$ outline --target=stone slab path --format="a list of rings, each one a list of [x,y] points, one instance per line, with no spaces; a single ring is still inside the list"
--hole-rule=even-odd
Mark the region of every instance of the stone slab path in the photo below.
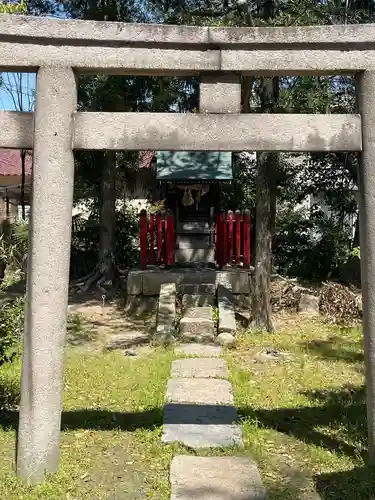
[[[177,346],[175,352],[180,358],[172,362],[171,378],[167,385],[162,442],[179,442],[190,448],[197,449],[208,448],[243,447],[242,429],[237,423],[237,413],[234,403],[231,383],[227,380],[228,368],[225,360],[220,358],[221,352],[220,347],[212,345],[188,344]],[[266,500],[266,495],[257,466],[249,458],[227,456],[205,457],[182,455],[174,457],[170,468],[171,500]],[[181,356],[197,356],[193,358],[181,359]]]

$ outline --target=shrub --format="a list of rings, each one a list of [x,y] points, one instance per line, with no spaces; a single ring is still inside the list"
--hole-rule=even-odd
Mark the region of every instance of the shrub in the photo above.
[[[24,306],[25,302],[24,297],[20,297],[12,301],[4,303],[0,306],[0,366],[6,362],[12,361],[18,350],[16,345],[19,343],[24,324]]]

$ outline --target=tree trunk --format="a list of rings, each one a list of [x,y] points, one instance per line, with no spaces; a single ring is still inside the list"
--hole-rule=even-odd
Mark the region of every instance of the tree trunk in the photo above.
[[[26,219],[25,206],[25,164],[26,152],[25,150],[21,150],[21,189],[20,198],[22,214],[22,219],[24,220]]]
[[[256,204],[255,271],[252,294],[252,319],[251,328],[257,330],[275,331],[272,319],[272,311],[270,299],[270,280],[272,268],[272,241],[275,227],[276,211],[276,192],[279,157],[277,153],[262,153],[257,154]],[[279,89],[279,78],[262,78],[260,84],[260,96],[261,108],[264,113],[271,113],[275,111],[277,106]]]
[[[101,200],[100,223],[99,257],[100,261],[107,255],[115,252],[115,240],[116,218],[115,210],[116,194],[116,152],[108,151],[104,153],[104,157],[101,184]]]
[[[255,272],[252,294],[252,320],[251,327],[255,330],[265,330],[270,332],[274,331],[274,326],[272,320],[272,312],[270,300],[270,278],[272,270],[272,241],[275,227],[276,205],[276,174],[278,158],[277,154],[258,153],[257,158],[256,201]]]

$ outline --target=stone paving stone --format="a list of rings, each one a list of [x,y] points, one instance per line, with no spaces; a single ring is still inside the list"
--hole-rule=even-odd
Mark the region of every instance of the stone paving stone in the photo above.
[[[181,344],[175,347],[175,353],[178,355],[192,356],[213,357],[220,357],[221,353],[221,349],[219,346],[206,344],[205,345],[193,343],[191,344]]]
[[[214,404],[233,405],[232,385],[226,380],[198,378],[192,379],[181,378],[179,379],[170,379],[167,385],[166,402],[175,403],[186,403],[216,405]]]
[[[246,458],[238,457],[207,457],[185,456],[175,456],[172,461],[170,472],[171,494],[171,500],[266,500],[266,493],[257,466]]]
[[[228,378],[228,369],[226,361],[222,359],[208,358],[192,358],[186,359],[176,360],[172,362],[172,378]]]
[[[237,417],[235,406],[213,405],[167,404],[164,408],[164,420],[162,442],[179,442],[191,448],[209,448],[235,446],[243,447],[242,432],[241,427],[235,424]]]

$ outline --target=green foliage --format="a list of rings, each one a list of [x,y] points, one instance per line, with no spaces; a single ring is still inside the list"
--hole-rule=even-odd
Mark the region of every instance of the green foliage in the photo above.
[[[19,220],[12,224],[3,226],[3,232],[0,236],[0,260],[8,266],[14,269],[21,269],[26,252],[27,254],[28,242],[28,221]]]
[[[73,218],[71,261],[71,277],[76,278],[84,276],[93,270],[97,262],[98,256],[100,229],[100,224],[98,211],[93,207],[92,211],[87,219],[78,215]],[[138,211],[128,204],[124,203],[122,207],[116,210],[116,261],[121,268],[126,268],[134,266],[138,261],[139,257],[138,244],[138,238],[139,222]]]
[[[25,305],[24,297],[20,297],[11,302],[5,302],[0,307],[0,366],[5,363],[12,361],[18,350],[17,345],[20,339],[23,328],[24,320],[24,303]]]
[[[356,247],[354,248],[353,248],[350,254],[351,257],[358,257],[360,260],[360,247]]]
[[[0,1],[0,14],[25,14],[27,11],[27,4],[26,0],[22,0],[19,2],[8,2]]]
[[[325,279],[330,276],[331,271],[347,260],[350,252],[351,239],[344,224],[332,217],[328,217],[316,206],[308,211],[302,211],[287,210],[278,217],[274,242],[274,260],[281,273],[292,276],[297,276],[309,279]]]

